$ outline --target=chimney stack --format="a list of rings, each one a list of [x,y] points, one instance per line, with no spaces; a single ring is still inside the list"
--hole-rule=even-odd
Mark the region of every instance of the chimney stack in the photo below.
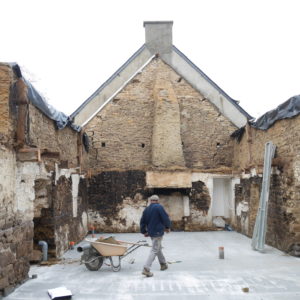
[[[173,21],[145,21],[144,23],[145,31],[145,35],[146,45],[152,54],[163,54],[170,53],[172,50],[172,31]]]

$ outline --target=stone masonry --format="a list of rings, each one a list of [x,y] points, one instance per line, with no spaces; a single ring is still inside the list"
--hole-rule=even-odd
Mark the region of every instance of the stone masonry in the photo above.
[[[0,188],[0,297],[7,294],[17,285],[23,282],[28,277],[29,265],[33,249],[39,250],[38,241],[45,240],[49,245],[49,256],[61,256],[68,247],[70,241],[76,242],[82,239],[87,231],[87,199],[83,196],[83,192],[86,188],[84,183],[80,183],[80,156],[84,151],[80,142],[81,135],[69,128],[58,130],[54,122],[26,100],[26,89],[22,78],[16,78],[11,66],[7,64],[0,64],[0,175],[1,179]],[[23,98],[20,100],[21,92]]]
[[[146,66],[144,70],[139,74],[108,104],[87,124],[86,131],[92,142],[92,148],[90,158],[90,167],[93,171],[109,169],[139,169],[156,168],[152,163],[152,153],[155,153],[155,157],[164,157],[162,145],[160,150],[155,150],[152,139],[157,127],[154,122],[156,115],[154,99],[158,99],[158,88],[160,103],[173,105],[169,116],[165,115],[164,127],[167,123],[168,132],[172,137],[176,133],[180,134],[177,138],[176,146],[172,144],[172,148],[181,146],[176,154],[177,162],[181,168],[185,163],[187,168],[196,169],[214,169],[231,166],[233,147],[230,135],[236,128],[233,124],[220,114],[215,107],[169,67],[158,58],[156,58]],[[155,149],[157,144],[163,144],[162,140],[155,141],[154,137]],[[177,100],[179,105],[180,117],[176,123],[174,118],[179,118],[178,111]],[[180,151],[183,151],[183,158],[181,157]],[[157,86],[157,77],[160,82]],[[180,121],[180,131],[178,126]]]
[[[248,125],[244,135],[240,143],[235,142],[234,168],[237,173],[244,173],[244,178],[236,190],[236,205],[238,208],[243,201],[249,208],[237,218],[237,226],[238,230],[250,236],[252,235],[254,225],[259,201],[263,168],[264,146],[267,141],[272,141],[276,146],[276,153],[272,163],[273,167],[273,172],[270,189],[268,221],[268,228],[266,238],[267,243],[280,249],[286,251],[292,251],[294,246],[300,242],[300,184],[299,163],[300,141],[299,135],[300,125],[300,117],[298,116],[291,119],[287,119],[278,121],[270,128],[266,131],[255,129]]]
[[[146,186],[141,189],[139,201],[134,200],[133,190],[124,189],[120,184],[119,176],[128,172],[135,174],[142,172],[153,171],[159,183],[168,172],[173,172],[170,178],[176,179],[176,175],[181,170],[188,174],[192,172],[210,172],[217,171],[221,172],[230,170],[232,165],[233,142],[229,136],[236,128],[229,120],[219,113],[218,109],[193,88],[181,77],[157,56],[137,75],[86,125],[85,129],[90,138],[92,145],[89,158],[89,167],[93,178],[89,182],[89,207],[89,214],[91,222],[100,230],[108,231],[112,230],[136,230],[141,208],[145,206],[147,195],[152,192],[160,193],[163,199],[176,199],[178,213],[175,206],[170,206],[170,212],[175,218],[173,224],[174,228],[196,230],[207,229],[211,224],[208,213],[212,202],[204,184],[191,189],[192,181],[183,189],[152,189]],[[187,219],[183,215],[183,197],[191,197],[191,214]],[[98,190],[105,183],[100,183],[99,178],[111,178],[111,183],[105,188],[105,192]],[[131,215],[136,217],[130,221],[122,216],[131,202]],[[167,200],[165,204],[167,208],[169,204]],[[108,207],[113,208],[107,212]]]

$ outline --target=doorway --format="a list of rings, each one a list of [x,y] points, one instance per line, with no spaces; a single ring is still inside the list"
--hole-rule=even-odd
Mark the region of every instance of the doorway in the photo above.
[[[213,191],[212,212],[212,217],[217,217],[217,216],[221,217],[226,218],[226,219],[231,217],[232,205],[231,178],[214,178],[213,181]]]

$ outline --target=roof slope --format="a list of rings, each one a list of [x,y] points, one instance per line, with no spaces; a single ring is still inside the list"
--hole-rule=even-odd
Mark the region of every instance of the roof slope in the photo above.
[[[248,119],[252,118],[238,103],[227,94],[201,70],[194,64],[179,50],[173,45],[171,40],[170,45],[166,44],[161,47],[161,43],[153,42],[153,31],[147,42],[147,30],[146,33],[146,43],[136,52],[103,84],[76,110],[72,113],[71,117],[77,125],[83,126],[87,123],[138,73],[157,55],[189,83],[207,99],[217,107],[221,113],[231,121],[235,126],[240,127],[244,126]],[[154,33],[163,32],[163,38],[166,34],[161,27],[165,25],[170,27],[174,22],[147,22],[152,26],[159,25],[159,30]]]

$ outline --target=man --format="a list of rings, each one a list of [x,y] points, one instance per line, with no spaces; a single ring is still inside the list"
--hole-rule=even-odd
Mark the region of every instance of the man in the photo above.
[[[150,272],[151,266],[157,255],[161,268],[162,272],[168,268],[165,257],[162,252],[162,239],[165,231],[170,233],[170,227],[171,223],[168,215],[164,209],[162,205],[159,204],[159,197],[156,195],[152,195],[149,200],[150,200],[150,204],[144,211],[142,217],[140,221],[140,228],[145,237],[150,236],[152,240],[152,248],[143,270],[142,274],[148,277],[152,277],[154,273]]]

